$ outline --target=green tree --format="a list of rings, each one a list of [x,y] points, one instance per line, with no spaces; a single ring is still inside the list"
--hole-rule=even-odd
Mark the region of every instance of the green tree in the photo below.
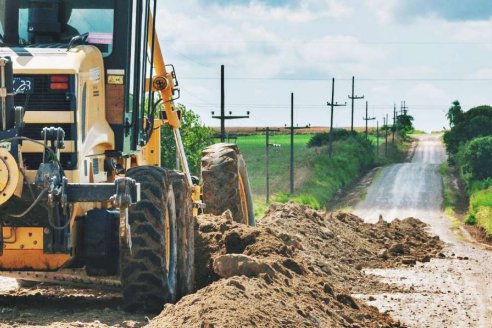
[[[446,116],[449,121],[449,124],[451,128],[459,124],[463,119],[463,112],[460,104],[458,100],[455,100],[452,104],[447,113]]]
[[[454,126],[444,134],[444,140],[447,149],[450,154],[451,164],[453,161],[453,155],[457,153],[461,145],[463,145],[469,141],[476,137],[487,136],[492,135],[492,107],[488,106],[479,106],[474,108],[473,108],[466,112],[463,112],[462,116],[455,126]]]
[[[183,104],[178,104],[177,109],[181,111],[182,118],[181,123],[181,132],[183,144],[185,149],[190,168],[191,174],[198,176],[200,174],[201,154],[203,149],[212,143],[212,139],[213,131],[202,124],[198,115],[191,110],[186,108]],[[172,129],[166,125],[161,129],[161,156],[162,166],[173,169],[177,167],[176,146]]]
[[[397,118],[396,125],[397,123],[398,130],[404,138],[409,132],[410,132],[414,130],[413,123],[414,119],[411,115],[403,114],[402,115],[398,115]],[[383,125],[383,130],[385,129]]]
[[[464,149],[461,166],[462,176],[469,182],[473,180],[483,180],[492,177],[492,136],[482,137],[476,138],[467,143]]]

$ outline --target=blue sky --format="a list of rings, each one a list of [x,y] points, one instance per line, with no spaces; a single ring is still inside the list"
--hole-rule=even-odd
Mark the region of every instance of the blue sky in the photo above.
[[[220,100],[220,64],[226,64],[226,109],[238,115],[251,110],[250,120],[228,121],[237,126],[280,126],[289,122],[290,93],[295,92],[296,123],[326,126],[329,122],[329,110],[326,105],[331,96],[331,78],[335,77],[336,101],[344,103],[351,90],[351,76],[356,76],[356,94],[366,96],[365,100],[356,102],[355,124],[362,127],[366,99],[369,103],[369,115],[377,117],[380,122],[386,113],[391,115],[395,102],[399,108],[401,100],[406,101],[417,128],[436,131],[447,125],[444,115],[453,100],[459,99],[465,109],[482,104],[492,104],[492,0],[277,0],[273,1],[241,0],[189,0],[184,1],[160,1],[157,28],[167,62],[175,65],[182,90],[181,102],[198,113],[205,124],[217,126],[218,122],[211,119],[211,111],[218,111]],[[341,127],[350,125],[349,107],[336,109],[335,125]]]

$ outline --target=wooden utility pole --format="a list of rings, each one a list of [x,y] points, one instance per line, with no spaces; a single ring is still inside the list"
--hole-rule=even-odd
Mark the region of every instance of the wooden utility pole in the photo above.
[[[396,124],[396,104],[394,104],[393,120],[392,135],[392,143],[394,146],[395,142],[395,138]]]
[[[225,66],[221,64],[221,112],[220,116],[221,126],[221,131],[220,135],[221,139],[221,142],[225,142]]]
[[[385,128],[385,157],[387,157],[388,153],[388,114],[386,114],[385,118],[384,116]]]
[[[366,116],[362,119],[365,120],[365,131],[366,139],[368,139],[368,121],[369,121],[377,119],[375,117],[369,118],[368,115],[368,101],[366,101]]]
[[[265,154],[266,176],[266,203],[268,204],[270,201],[270,176],[269,169],[270,153],[269,151],[271,146],[273,146],[274,145],[270,143],[270,132],[279,131],[281,130],[277,129],[272,129],[269,127],[264,128],[266,129],[256,129],[256,131],[260,132],[264,132],[266,133]]]
[[[327,105],[330,106],[331,110],[330,130],[329,139],[329,154],[330,158],[332,157],[333,149],[333,127],[334,111],[334,107],[342,107],[346,106],[346,102],[345,104],[341,104],[335,103],[334,99],[335,87],[335,78],[332,78],[332,93],[331,102],[328,102]]]
[[[376,154],[378,158],[379,156],[379,121],[377,121],[376,139],[377,139],[376,141],[377,145],[377,150]]]
[[[290,139],[291,143],[290,148],[290,195],[294,194],[294,93],[291,93],[291,118],[290,135]]]
[[[225,69],[224,65],[221,65],[221,99],[220,116],[215,116],[215,112],[213,110],[212,113],[212,118],[217,119],[219,119],[221,123],[220,126],[220,136],[221,142],[225,142],[226,137],[225,126],[225,121],[227,120],[238,119],[242,119],[249,118],[250,113],[248,110],[247,115],[241,116],[233,116],[231,111],[228,116],[226,116],[225,111],[225,76],[224,71],[225,73]]]
[[[406,105],[406,101],[403,101],[402,110],[403,115],[406,116],[408,111],[408,107]]]
[[[352,93],[351,97],[349,94],[348,98],[351,99],[351,132],[355,131],[354,130],[354,100],[364,99],[364,96],[358,96],[354,95],[355,89],[355,78],[353,75],[352,80]]]
[[[270,130],[268,126],[266,129],[266,203],[268,204],[270,201],[270,185],[269,166],[269,151],[270,145],[269,138]]]
[[[294,148],[294,142],[295,130],[302,129],[310,129],[311,125],[310,124],[305,126],[305,127],[294,126],[294,93],[291,93],[291,119],[290,126],[289,131],[290,129],[290,195],[294,194],[294,185],[295,171]],[[285,126],[287,130],[287,125],[285,125]]]

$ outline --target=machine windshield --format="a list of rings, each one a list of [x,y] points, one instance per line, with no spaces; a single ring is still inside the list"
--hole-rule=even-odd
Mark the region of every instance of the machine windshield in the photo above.
[[[112,52],[114,25],[114,14],[115,0],[0,0],[0,26],[1,42],[9,46],[36,47],[66,47],[74,37],[78,37],[76,42],[85,42],[97,46],[106,57]]]

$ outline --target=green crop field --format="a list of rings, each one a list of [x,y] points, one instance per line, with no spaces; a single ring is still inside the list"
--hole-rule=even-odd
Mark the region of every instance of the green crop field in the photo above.
[[[334,153],[333,158],[329,159],[327,147],[308,148],[307,144],[313,135],[309,134],[296,135],[294,144],[295,154],[295,176],[294,180],[295,190],[294,195],[288,195],[290,184],[290,135],[282,134],[271,134],[270,139],[270,144],[277,144],[281,147],[270,148],[270,200],[284,202],[290,199],[317,208],[324,207],[328,200],[341,188],[348,185],[354,181],[369,168],[379,163],[389,161],[382,158],[376,160],[374,152],[375,146],[368,145],[362,142],[363,138],[351,138],[334,143]],[[266,207],[266,163],[265,135],[258,135],[240,136],[236,142],[244,155],[247,164],[257,215],[260,217]]]
[[[266,191],[266,167],[265,163],[266,155],[266,145],[265,135],[253,135],[249,136],[239,136],[237,143],[245,157],[248,169],[250,182],[256,205],[260,207],[265,207],[260,204],[265,203]],[[270,186],[271,194],[275,194],[281,192],[288,193],[290,184],[290,135],[276,135],[272,134],[270,137],[270,144],[279,144],[280,148],[270,148]],[[307,144],[312,135],[295,135],[294,142],[296,175],[298,180],[297,185],[302,184],[302,176],[307,168],[306,165],[316,155],[313,149],[308,149]]]

